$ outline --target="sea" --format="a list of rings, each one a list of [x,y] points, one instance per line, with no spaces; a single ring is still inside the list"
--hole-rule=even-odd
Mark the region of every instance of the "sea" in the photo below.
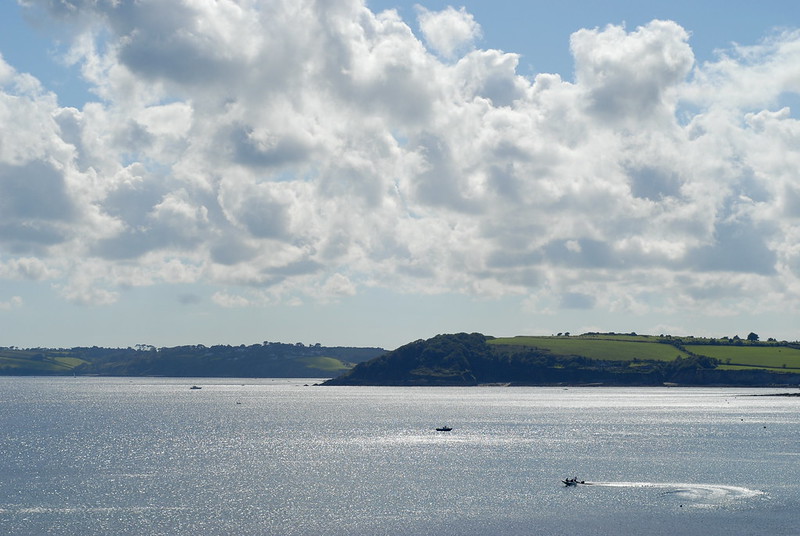
[[[0,381],[0,535],[71,535],[564,535],[798,535],[800,526],[800,397],[757,396],[799,390],[734,388],[488,387],[316,387],[317,379],[2,377]],[[566,487],[561,480],[575,476],[586,484]],[[435,431],[446,424],[451,432]]]

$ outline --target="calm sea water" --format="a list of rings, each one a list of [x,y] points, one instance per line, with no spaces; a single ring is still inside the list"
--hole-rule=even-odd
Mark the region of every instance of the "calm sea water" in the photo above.
[[[303,380],[36,378],[0,378],[0,535],[172,535],[197,533],[212,535],[545,535],[576,531],[586,535],[639,534],[689,535],[800,534],[797,517],[800,506],[800,398],[745,396],[772,391],[740,389],[620,388],[388,388],[308,387]],[[574,475],[593,484],[567,488],[559,480]],[[434,430],[445,423],[455,427],[449,434]]]

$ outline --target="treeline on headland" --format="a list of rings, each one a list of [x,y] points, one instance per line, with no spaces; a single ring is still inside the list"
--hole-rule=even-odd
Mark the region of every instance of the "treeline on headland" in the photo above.
[[[800,346],[796,343],[774,341],[760,342],[754,333],[745,341],[739,338],[716,339],[628,334],[585,334],[580,336],[493,338],[478,333],[438,335],[428,340],[418,340],[355,367],[336,378],[327,381],[324,385],[358,385],[445,386],[495,384],[524,385],[688,385],[768,386],[800,384]]]
[[[378,348],[342,347],[326,347],[319,345],[290,344],[266,341],[260,344],[232,346],[228,345],[193,345],[157,348],[150,345],[138,345],[134,348],[77,347],[71,348],[32,348],[22,349],[14,347],[0,348],[0,375],[85,375],[130,376],[215,377],[290,377],[323,378],[335,376],[359,363],[384,354],[386,350]]]

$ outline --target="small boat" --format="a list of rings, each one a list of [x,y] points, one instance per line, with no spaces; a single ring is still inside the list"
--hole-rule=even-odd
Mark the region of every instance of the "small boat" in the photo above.
[[[575,478],[567,478],[561,481],[568,487],[572,486],[576,486],[579,484],[585,484],[585,481],[581,480],[579,481],[576,476]]]
[[[441,426],[443,427],[438,427],[437,426],[436,431],[443,432],[448,432],[452,431],[452,427],[446,426]]]
[[[196,385],[192,385],[194,386],[190,387],[190,390],[198,390],[203,388],[201,387]]]

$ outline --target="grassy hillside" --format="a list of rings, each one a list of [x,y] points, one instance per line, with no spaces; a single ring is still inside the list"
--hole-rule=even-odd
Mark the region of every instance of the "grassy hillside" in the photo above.
[[[300,358],[299,361],[306,364],[310,368],[315,370],[328,372],[334,374],[339,374],[352,368],[352,364],[343,362],[336,358],[321,356],[316,357]]]
[[[735,346],[687,345],[686,349],[698,355],[704,355],[718,360],[723,364],[719,366],[728,368],[739,367],[750,367],[772,369],[793,369],[800,370],[800,349],[786,346]]]
[[[31,350],[23,350],[1,349],[0,354],[0,373],[53,374],[62,374],[69,373],[87,362],[80,358],[61,355],[57,352],[50,353],[39,349]]]
[[[582,356],[589,359],[609,361],[628,361],[641,360],[672,361],[678,357],[687,358],[690,354],[670,344],[664,344],[659,339],[642,336],[616,336],[612,337],[584,336],[565,337],[527,337],[497,338],[487,341],[491,345],[498,345],[519,346],[543,350],[557,356]]]
[[[718,367],[723,370],[752,369],[800,371],[800,346],[792,343],[772,341],[764,342],[727,339],[616,334],[584,334],[576,336],[522,336],[506,338],[496,338],[488,341],[490,345],[515,346],[540,350],[556,356],[582,356],[592,360],[615,361],[657,361],[670,362],[679,357],[685,359],[694,356],[706,357],[718,361]]]

